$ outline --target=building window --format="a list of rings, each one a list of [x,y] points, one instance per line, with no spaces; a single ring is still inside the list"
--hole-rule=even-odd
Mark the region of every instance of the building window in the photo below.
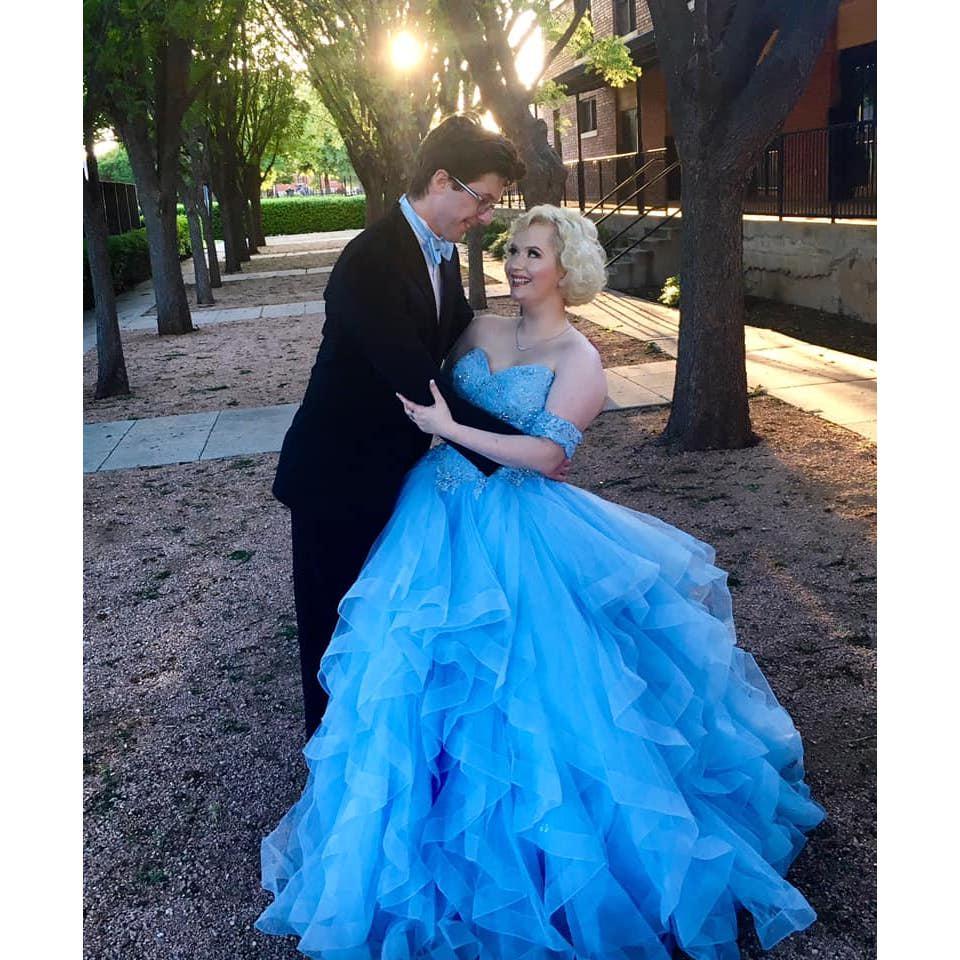
[[[615,31],[617,35],[624,35],[633,32],[637,29],[636,4],[635,0],[614,0],[614,15]]]
[[[584,100],[581,100],[579,104],[579,129],[581,135],[591,132],[596,132],[597,128],[597,112],[596,97]]]

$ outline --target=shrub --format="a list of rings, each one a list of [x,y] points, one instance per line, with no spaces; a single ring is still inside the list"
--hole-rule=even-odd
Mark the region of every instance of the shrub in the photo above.
[[[273,236],[354,229],[363,229],[365,222],[366,205],[364,196],[330,196],[268,198],[261,201],[264,232],[265,236]],[[215,238],[223,240],[223,233],[219,204],[214,201],[211,211]],[[178,203],[178,213],[185,213],[183,206]]]
[[[509,229],[509,225],[507,221],[498,218],[494,218],[487,227],[483,235],[482,246],[484,250],[490,250],[492,245],[500,235]]]
[[[119,292],[130,288],[151,276],[148,246],[145,227],[108,237],[108,247],[114,291]],[[185,216],[177,216],[178,251],[181,259],[191,255],[188,224]],[[83,281],[84,285],[84,309],[88,309],[95,305],[86,251],[86,242],[84,241]]]
[[[504,230],[494,239],[489,248],[489,252],[495,257],[500,260],[504,259],[505,247],[508,241],[510,234],[509,229]]]
[[[680,301],[680,277],[678,275],[667,278],[665,282],[658,300],[662,304],[672,307],[678,306]]]

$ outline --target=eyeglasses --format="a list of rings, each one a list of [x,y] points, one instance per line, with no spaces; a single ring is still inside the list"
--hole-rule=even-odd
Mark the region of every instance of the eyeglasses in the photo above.
[[[450,179],[471,196],[478,201],[477,216],[481,216],[495,208],[497,201],[478,193],[466,184],[454,176],[450,175]]]

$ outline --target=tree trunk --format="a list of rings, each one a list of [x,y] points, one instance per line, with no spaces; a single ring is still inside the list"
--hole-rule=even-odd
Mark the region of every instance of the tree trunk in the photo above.
[[[250,256],[254,255],[258,253],[258,246],[256,241],[255,232],[254,219],[252,209],[252,204],[247,195],[243,195],[241,209],[242,209],[244,229],[244,239]]]
[[[197,189],[194,184],[184,186],[182,193],[182,200],[186,213],[190,235],[192,257],[194,266],[197,303],[201,305],[211,305],[215,303],[210,282],[210,277],[204,249],[201,228],[197,207]]]
[[[483,250],[482,243],[486,228],[481,224],[470,229],[466,236],[468,247],[468,270],[469,294],[468,299],[470,307],[476,310],[483,310],[487,308],[483,262]]]
[[[250,206],[253,222],[253,241],[257,247],[265,247],[267,243],[264,232],[261,199],[261,182],[259,165],[252,164],[245,167],[245,187]]]
[[[222,231],[224,239],[225,261],[224,270],[227,275],[241,272],[240,252],[237,241],[237,231],[235,225],[235,208],[222,191],[218,190],[217,197],[221,218]]]
[[[92,131],[85,138],[88,175],[83,184],[83,227],[87,245],[87,254],[95,301],[96,333],[98,370],[94,398],[98,399],[129,394],[130,390],[121,341],[107,240],[108,232],[101,205],[97,162],[92,149]]]
[[[756,442],[750,423],[745,367],[743,266],[742,261],[742,183],[730,175],[723,179],[710,173],[714,166],[708,157],[698,162],[687,162],[684,167],[683,216],[681,239],[681,298],[677,370],[673,401],[665,437],[678,441],[684,450],[727,449],[741,448]]]
[[[211,211],[207,206],[201,186],[198,190],[198,207],[207,249],[207,259],[211,288],[218,288],[222,286],[216,242]],[[212,195],[208,187],[208,195]]]
[[[163,156],[164,164],[159,177],[152,156],[152,150],[144,124],[141,120],[121,126],[121,132],[137,181],[138,195],[145,219],[151,269],[151,277],[157,305],[158,331],[159,335],[180,335],[193,330],[180,263],[177,232],[176,210],[179,174],[172,166],[179,152],[170,150],[173,157]]]
[[[148,197],[140,197],[146,225],[153,286],[157,305],[158,331],[159,335],[178,335],[188,333],[193,330],[179,256],[175,196],[172,202],[162,204],[159,200]]]
[[[521,182],[525,209],[541,204],[561,205],[566,169],[547,137],[547,126],[544,120],[531,117],[525,104],[518,121],[503,129],[516,145],[527,170]]]

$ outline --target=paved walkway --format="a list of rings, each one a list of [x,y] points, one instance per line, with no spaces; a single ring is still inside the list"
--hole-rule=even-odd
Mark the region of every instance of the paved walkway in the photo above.
[[[84,473],[278,451],[298,404],[258,407],[84,425]],[[876,362],[803,342],[777,332],[748,326],[745,331],[748,385],[876,441]],[[570,311],[601,326],[656,344],[668,359],[607,369],[608,391],[606,410],[662,406],[672,400],[677,344],[677,311],[616,292],[605,292],[588,304]],[[323,300],[215,310],[196,310],[192,315],[196,325],[295,315],[324,310]],[[154,305],[149,281],[117,298],[121,329],[153,329],[157,318],[146,312]],[[270,239],[269,256],[298,256],[298,252],[283,253],[278,247],[317,242],[317,249],[340,249],[357,231],[346,231],[333,235],[319,234]],[[95,324],[84,314],[84,351],[95,345]],[[485,272],[501,281],[505,278],[500,261],[486,261]],[[324,272],[330,267],[265,274],[248,274],[244,277]],[[508,294],[505,282],[486,287],[490,297]]]

